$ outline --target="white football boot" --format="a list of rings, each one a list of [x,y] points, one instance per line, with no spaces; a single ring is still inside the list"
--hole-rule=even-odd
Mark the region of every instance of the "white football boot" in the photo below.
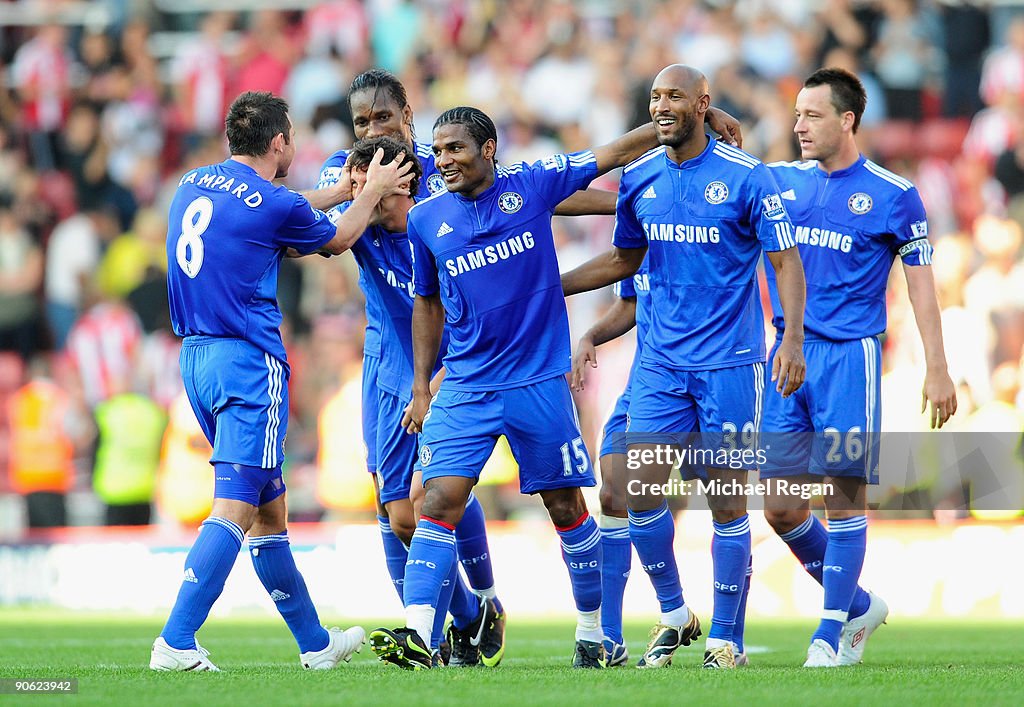
[[[869,607],[863,615],[845,622],[841,633],[838,654],[838,665],[846,666],[859,664],[862,660],[867,641],[873,632],[886,622],[889,611],[887,604],[875,594],[868,592],[870,599]]]
[[[828,643],[824,640],[819,638],[812,641],[807,651],[807,657],[803,667],[808,668],[831,668],[838,667],[838,662],[836,653]]]
[[[349,662],[354,654],[361,651],[365,640],[365,632],[362,627],[357,626],[344,630],[336,627],[329,629],[329,643],[325,648],[319,651],[306,652],[300,655],[300,661],[305,669],[325,670],[334,668],[341,661]]]
[[[159,671],[220,671],[208,658],[209,652],[197,643],[195,649],[177,649],[170,647],[162,637],[158,637],[153,644],[149,669]]]

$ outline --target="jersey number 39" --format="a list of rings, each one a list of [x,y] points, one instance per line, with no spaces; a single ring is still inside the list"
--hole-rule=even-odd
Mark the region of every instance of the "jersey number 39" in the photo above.
[[[197,276],[202,266],[204,257],[204,243],[202,237],[211,222],[213,214],[213,203],[207,196],[195,198],[186,208],[181,220],[181,231],[176,244],[176,259],[179,266],[190,279]]]

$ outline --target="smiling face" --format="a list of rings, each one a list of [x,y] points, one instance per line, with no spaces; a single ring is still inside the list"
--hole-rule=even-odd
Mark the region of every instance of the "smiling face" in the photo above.
[[[435,158],[435,165],[441,175],[448,190],[474,199],[494,182],[494,165],[493,160],[496,146],[494,140],[488,139],[482,145],[478,145],[466,125],[459,123],[448,123],[434,129],[432,147]]]
[[[351,95],[349,103],[352,116],[354,135],[357,140],[386,136],[409,143],[413,141],[411,128],[412,122],[412,109],[407,105],[402,109],[387,89],[364,89],[355,92]]]
[[[804,88],[799,92],[796,103],[794,132],[798,138],[802,159],[828,163],[838,154],[853,125],[853,111],[839,113],[832,102],[832,89],[828,84]]]
[[[703,78],[697,79],[692,72],[678,65],[666,68],[656,77],[651,90],[649,109],[659,144],[674,148],[678,148],[692,138],[698,125],[703,125],[704,115],[709,105],[710,101]]]

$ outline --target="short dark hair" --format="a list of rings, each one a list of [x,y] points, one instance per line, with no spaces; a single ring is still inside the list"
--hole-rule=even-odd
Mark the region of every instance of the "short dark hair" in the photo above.
[[[349,107],[351,108],[351,96],[358,91],[373,89],[375,92],[382,89],[386,90],[398,105],[400,109],[404,109],[408,104],[406,89],[397,77],[389,71],[383,69],[375,68],[363,72],[355,77],[350,85],[348,96]]]
[[[497,145],[497,133],[495,125],[488,115],[476,107],[459,106],[446,111],[439,116],[433,126],[434,130],[444,125],[453,124],[460,124],[465,126],[479,148],[489,139],[494,140]]]
[[[229,145],[230,154],[258,157],[269,152],[271,142],[277,134],[283,134],[285,143],[290,142],[290,124],[287,101],[268,92],[249,91],[239,95],[230,106],[225,121],[226,133]]]
[[[384,149],[382,164],[391,162],[401,153],[405,152],[405,159],[412,166],[407,174],[412,177],[410,184],[410,196],[415,196],[419,189],[419,182],[422,176],[422,166],[412,146],[402,141],[386,136],[358,140],[349,153],[345,163],[353,169],[368,167],[378,149]]]
[[[853,112],[854,116],[853,132],[856,133],[866,106],[867,99],[864,86],[856,75],[846,69],[834,67],[820,69],[811,74],[804,82],[804,87],[811,88],[823,85],[829,85],[831,92],[831,103],[838,113]]]

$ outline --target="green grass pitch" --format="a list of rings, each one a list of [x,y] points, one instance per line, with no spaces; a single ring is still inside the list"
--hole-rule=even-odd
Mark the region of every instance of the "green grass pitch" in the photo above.
[[[0,696],[0,704],[72,702],[77,705],[253,705],[379,704],[424,705],[565,705],[584,704],[619,706],[673,704],[733,705],[810,704],[824,706],[879,704],[919,705],[1021,705],[1024,701],[1024,623],[930,622],[894,619],[871,638],[864,666],[832,670],[804,670],[800,668],[814,622],[761,622],[748,626],[748,645],[754,646],[750,667],[728,672],[700,670],[701,648],[680,649],[671,668],[644,672],[631,667],[599,671],[573,671],[568,667],[572,646],[572,624],[509,622],[506,658],[498,669],[446,669],[412,674],[377,662],[367,646],[350,664],[328,672],[305,672],[299,667],[296,647],[282,622],[267,618],[210,620],[199,637],[223,672],[216,674],[153,673],[147,669],[150,644],[162,625],[159,618],[136,619],[35,610],[1,610],[0,615],[0,678],[79,678],[78,696]],[[646,640],[646,626],[631,623],[626,630],[632,655],[637,658]]]

